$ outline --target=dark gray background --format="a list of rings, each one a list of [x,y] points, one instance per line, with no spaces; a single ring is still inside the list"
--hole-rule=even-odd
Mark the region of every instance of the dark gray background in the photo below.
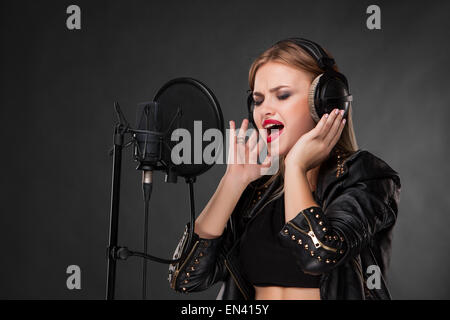
[[[1,7],[1,132],[2,144],[0,220],[0,298],[103,299],[105,291],[106,268],[105,249],[107,244],[112,161],[107,152],[111,146],[115,116],[112,103],[118,100],[133,124],[137,103],[150,100],[163,83],[175,77],[187,76],[199,79],[208,85],[219,99],[226,123],[231,119],[239,121],[245,116],[245,94],[249,67],[255,57],[277,40],[291,36],[301,36],[317,41],[334,55],[340,68],[348,77],[354,98],[354,124],[359,145],[385,160],[400,173],[402,184],[400,209],[394,236],[389,283],[394,299],[450,298],[449,223],[450,190],[448,162],[449,121],[448,52],[450,2],[440,1],[376,1],[381,9],[382,31],[366,29],[366,9],[373,1],[205,1],[2,1]],[[189,217],[188,187],[182,180],[176,185],[163,183],[163,173],[156,173],[150,221],[150,250],[157,255],[170,258]],[[120,243],[131,248],[141,249],[143,214],[140,181],[141,177],[131,157],[131,149],[124,153],[121,202]],[[150,262],[149,299],[215,299],[220,284],[202,293],[182,295],[170,290],[167,280],[167,266]],[[133,258],[118,264],[117,297],[123,299],[140,299],[141,261]],[[217,165],[197,179],[196,188],[197,214],[201,211],[214,191],[225,169],[225,165]],[[82,30],[70,32],[65,26],[67,6],[74,3],[82,9]],[[70,291],[66,287],[66,267],[72,264],[80,265],[82,272],[82,289]]]

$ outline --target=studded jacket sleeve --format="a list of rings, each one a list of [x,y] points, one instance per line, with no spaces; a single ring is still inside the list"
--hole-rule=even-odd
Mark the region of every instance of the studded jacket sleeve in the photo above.
[[[204,239],[194,232],[191,247],[187,249],[187,253],[182,261],[169,265],[169,273],[168,280],[172,289],[176,291],[185,293],[202,291],[207,289],[217,282],[223,280],[226,271],[224,265],[225,251],[225,243],[228,243],[227,238],[230,236],[229,231],[229,223],[220,237],[209,239]],[[184,232],[174,252],[173,259],[178,259],[187,243],[190,225],[190,222],[186,224]]]
[[[393,225],[397,215],[397,203],[399,195],[399,182],[390,178],[382,178],[359,181],[351,186],[341,187],[336,196],[326,204],[326,209],[316,206],[304,209],[295,217],[286,223],[279,234],[284,244],[291,248],[296,261],[304,272],[312,274],[326,273],[358,254],[371,240],[376,233]]]
[[[194,232],[191,247],[187,249],[187,253],[184,259],[178,263],[169,265],[169,269],[168,280],[171,288],[178,292],[188,293],[206,290],[219,281],[224,281],[228,273],[225,261],[227,254],[235,243],[236,229],[236,224],[234,223],[248,203],[249,194],[251,193],[251,188],[246,188],[234,209],[221,236],[213,239],[204,239]],[[178,259],[187,244],[190,222],[185,225],[184,232],[174,252],[173,259]]]

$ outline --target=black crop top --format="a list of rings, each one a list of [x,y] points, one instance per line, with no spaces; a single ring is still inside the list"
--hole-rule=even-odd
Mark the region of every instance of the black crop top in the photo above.
[[[279,286],[290,287],[319,288],[320,275],[311,275],[304,273],[296,262],[289,249],[281,245],[277,235],[283,227],[285,223],[284,210],[284,194],[277,199],[271,202],[264,207],[250,223],[240,243],[240,263],[244,274],[253,285],[262,286]]]

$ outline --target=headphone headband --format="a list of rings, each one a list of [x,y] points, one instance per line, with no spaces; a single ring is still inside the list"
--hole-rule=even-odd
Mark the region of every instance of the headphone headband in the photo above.
[[[287,40],[292,42],[302,48],[310,54],[317,62],[319,66],[322,70],[331,69],[335,63],[334,59],[329,57],[325,51],[321,46],[314,42],[310,40],[303,38],[296,37],[292,37],[278,42],[277,43],[283,42]]]

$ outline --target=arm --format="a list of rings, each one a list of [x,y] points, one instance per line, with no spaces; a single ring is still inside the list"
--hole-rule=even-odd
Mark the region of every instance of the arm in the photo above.
[[[223,177],[215,193],[195,222],[194,235],[192,246],[188,249],[187,254],[184,260],[174,265],[170,265],[168,278],[171,288],[179,292],[192,292],[205,290],[225,277],[226,271],[224,264],[225,256],[232,244],[231,223],[230,217],[232,213],[239,208],[238,202],[245,188],[236,181],[230,179],[226,176]],[[173,258],[177,260],[186,244],[190,226],[187,222],[184,233],[175,251]]]
[[[399,188],[398,182],[389,177],[360,181],[350,186],[346,186],[337,197],[327,204],[327,208],[323,211],[321,207],[308,201],[312,198],[311,192],[303,187],[306,179],[303,172],[295,174],[296,179],[292,178],[293,182],[286,185],[286,201],[289,206],[286,211],[286,223],[279,234],[285,244],[291,247],[298,263],[305,272],[316,274],[326,273],[358,254],[361,250],[369,244],[374,234],[381,230],[389,227],[395,222],[397,213],[397,204]],[[300,188],[302,193],[306,192],[305,196],[298,196]],[[289,188],[298,187],[297,192]],[[297,199],[293,195],[297,193]]]
[[[232,212],[241,196],[247,185],[225,174],[221,180],[215,192],[204,209],[195,221],[195,228],[194,230],[200,237],[208,239],[217,238],[222,234]]]
[[[224,264],[225,256],[233,244],[231,216],[233,212],[240,209],[240,199],[245,200],[242,195],[249,183],[260,177],[262,169],[270,166],[270,157],[266,157],[265,161],[261,164],[246,162],[245,159],[256,159],[263,144],[263,140],[256,141],[258,132],[254,131],[247,142],[238,144],[235,135],[235,126],[234,121],[230,121],[229,156],[227,170],[216,191],[195,222],[194,231],[194,239],[192,247],[187,249],[188,253],[183,261],[169,267],[169,281],[172,288],[177,291],[186,292],[200,291],[208,288],[225,277],[226,271]],[[190,227],[187,223],[184,235],[180,241],[173,257],[178,258],[185,246]],[[238,134],[241,138],[245,138],[248,120],[244,119]]]

